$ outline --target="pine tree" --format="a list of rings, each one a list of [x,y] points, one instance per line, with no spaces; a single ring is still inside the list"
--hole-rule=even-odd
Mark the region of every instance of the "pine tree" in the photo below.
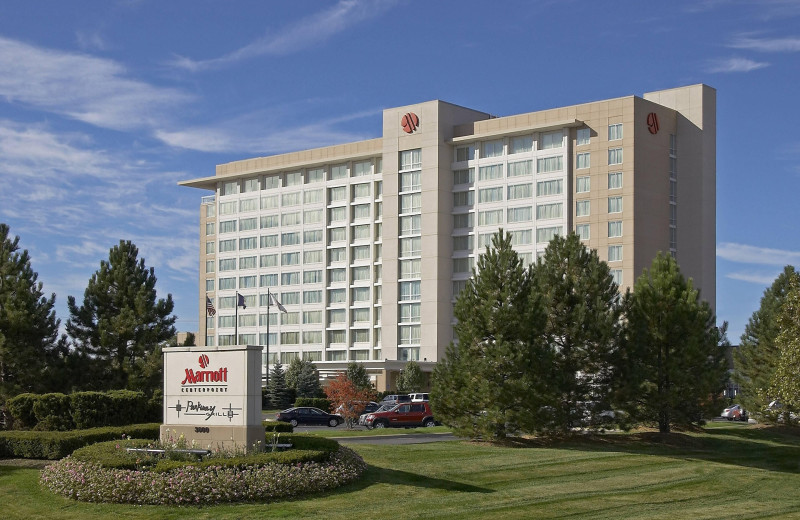
[[[786,298],[790,284],[800,276],[794,268],[789,264],[764,293],[758,310],[753,313],[741,338],[740,346],[734,350],[734,367],[733,380],[739,384],[741,401],[745,408],[754,411],[763,410],[772,399],[768,389],[776,370],[780,352],[776,339],[780,331],[778,324],[778,316]]]
[[[10,227],[0,222],[0,397],[8,397],[24,392],[46,392],[60,389],[60,374],[54,373],[60,365],[58,358],[65,351],[63,340],[59,342],[58,331],[60,323],[55,314],[55,293],[48,298],[43,295],[43,284],[38,281],[38,274],[32,269],[28,251],[19,249],[19,237],[10,238]]]
[[[452,427],[457,434],[477,438],[501,438],[518,431],[530,432],[536,429],[539,416],[537,411],[541,403],[541,381],[538,374],[546,364],[536,333],[542,325],[542,314],[537,299],[531,303],[530,278],[519,257],[511,245],[511,235],[500,230],[492,239],[492,245],[479,257],[477,269],[458,298],[455,307],[457,344],[451,344],[447,349],[445,359],[439,362],[434,370],[431,404],[438,419]]]
[[[421,391],[424,383],[424,376],[420,367],[419,364],[414,361],[408,361],[400,373],[397,380],[397,389],[399,393],[408,393]]]
[[[267,393],[271,406],[280,409],[284,409],[290,406],[294,400],[293,392],[288,387],[286,383],[285,373],[281,364],[276,363],[270,373],[269,381],[267,389]]]
[[[70,315],[66,328],[73,341],[78,352],[91,361],[85,384],[88,389],[115,389],[130,388],[131,380],[137,378],[148,356],[175,336],[172,296],[168,294],[166,299],[156,299],[156,279],[153,268],[146,268],[144,259],[137,260],[138,250],[130,241],[122,241],[110,250],[108,261],[101,261],[101,268],[93,274],[85,291],[82,305],[78,306],[74,297],[69,295],[68,304]]]
[[[295,357],[291,361],[286,370],[285,375],[287,387],[294,390],[297,397],[318,397],[322,392],[316,368],[313,362]]]
[[[793,416],[800,412],[800,276],[794,275],[789,281],[777,321],[779,331],[775,340],[779,353],[778,359],[770,383],[769,394],[781,403],[781,418],[788,424]]]
[[[545,341],[551,348],[552,362],[548,380],[548,390],[552,423],[554,428],[566,431],[583,423],[587,412],[607,410],[610,401],[613,360],[619,341],[619,292],[606,263],[600,261],[596,252],[585,247],[577,235],[571,233],[565,237],[556,236],[549,244],[543,257],[535,267],[533,292],[541,298],[547,315],[544,331]]]
[[[699,292],[682,275],[675,260],[671,256],[660,253],[653,261],[650,269],[645,271],[636,281],[633,294],[629,291],[625,294],[626,335],[619,377],[620,385],[618,396],[634,419],[645,422],[657,423],[662,433],[668,433],[673,425],[687,425],[700,422],[705,413],[718,414],[717,404],[727,377],[724,356],[724,334],[715,325],[715,317],[708,303],[700,300]]]
[[[356,388],[362,390],[373,390],[374,387],[363,364],[352,361],[347,364],[346,375],[349,380],[352,381]]]

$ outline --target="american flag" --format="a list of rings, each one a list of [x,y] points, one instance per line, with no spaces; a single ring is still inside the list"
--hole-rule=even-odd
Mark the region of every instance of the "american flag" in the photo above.
[[[216,315],[216,310],[210,298],[207,296],[206,300],[207,300],[206,306],[207,310],[207,314],[212,317]]]

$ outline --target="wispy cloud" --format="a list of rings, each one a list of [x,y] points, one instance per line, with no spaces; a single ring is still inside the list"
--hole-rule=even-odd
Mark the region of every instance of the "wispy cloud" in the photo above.
[[[127,70],[117,62],[87,55],[42,48],[6,38],[0,37],[0,96],[12,103],[18,103],[78,120],[100,127],[118,130],[158,127],[165,111],[192,100],[192,96],[180,90],[155,86],[129,77]]]
[[[732,243],[719,243],[716,252],[718,258],[738,263],[762,265],[773,265],[780,266],[800,264],[800,251],[793,251],[759,247],[744,244]]]
[[[771,272],[754,272],[750,271],[742,272],[735,272],[726,274],[725,277],[732,279],[760,285],[771,285],[780,273],[779,269]]]
[[[764,62],[760,62],[745,58],[735,58],[721,59],[710,63],[707,69],[709,73],[728,73],[749,72],[769,66],[769,63]]]
[[[171,65],[193,71],[222,68],[231,64],[265,55],[284,55],[304,50],[327,40],[334,35],[368,19],[378,16],[393,6],[397,0],[340,0],[336,5],[324,11],[311,15],[272,34],[268,34],[253,42],[221,57],[205,60],[195,60],[179,55],[172,61]]]
[[[760,51],[763,52],[800,52],[800,37],[772,38],[764,38],[748,37],[742,36],[732,41],[728,46],[733,48]]]

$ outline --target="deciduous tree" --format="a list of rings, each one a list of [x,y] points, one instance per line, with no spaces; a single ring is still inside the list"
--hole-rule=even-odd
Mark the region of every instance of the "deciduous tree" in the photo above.
[[[119,245],[111,248],[108,261],[101,261],[100,269],[93,274],[84,293],[83,303],[79,306],[73,296],[68,297],[69,318],[66,328],[78,352],[91,362],[85,382],[88,389],[115,389],[130,388],[132,379],[137,379],[148,357],[175,336],[172,296],[168,294],[166,299],[157,299],[154,269],[145,267],[144,259],[139,260],[137,247],[131,241],[120,241]]]
[[[374,390],[374,387],[366,370],[363,364],[352,361],[348,363],[346,371],[347,378],[359,389],[364,390]]]
[[[374,389],[359,387],[348,377],[347,373],[342,373],[336,378],[329,382],[324,391],[331,404],[331,409],[344,418],[346,426],[350,429],[357,422],[360,412],[363,408],[364,404],[374,399],[376,395]]]
[[[424,383],[424,375],[418,363],[414,361],[409,361],[401,371],[397,380],[397,389],[399,393],[404,393],[417,392],[421,391]]]
[[[286,383],[288,387],[294,390],[297,397],[318,397],[322,392],[316,367],[313,362],[295,357],[289,364],[286,370]]]
[[[788,424],[793,416],[800,413],[800,276],[795,275],[790,279],[777,320],[778,332],[775,342],[779,351],[779,355],[769,389],[770,395],[775,397],[781,404],[781,411],[782,419]]]
[[[672,426],[698,423],[709,413],[713,415],[719,412],[717,401],[724,387],[727,375],[724,357],[724,332],[715,326],[715,317],[708,303],[701,300],[699,292],[682,275],[675,260],[670,255],[660,254],[636,281],[633,293],[628,291],[625,296],[626,335],[620,363],[618,397],[620,404],[638,421],[657,423],[661,433],[669,433]]]

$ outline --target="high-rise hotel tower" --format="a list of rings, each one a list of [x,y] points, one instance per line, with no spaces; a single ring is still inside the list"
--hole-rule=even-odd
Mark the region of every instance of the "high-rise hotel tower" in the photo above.
[[[554,235],[574,231],[606,261],[624,291],[660,251],[672,253],[712,307],[715,303],[716,90],[704,85],[695,85],[523,114],[500,117],[436,100],[383,111],[383,136],[374,139],[217,165],[215,175],[179,183],[213,192],[201,200],[199,310],[203,329],[197,337],[207,345],[256,344],[264,345],[264,368],[278,361],[285,364],[297,356],[314,361],[324,376],[330,376],[353,360],[364,363],[379,389],[393,388],[397,374],[408,360],[416,360],[429,372],[453,337],[453,304],[483,249],[500,226],[512,233],[514,247],[526,261],[533,262]],[[268,292],[284,305],[286,313],[268,305]],[[207,297],[218,312],[207,317]],[[243,296],[245,307],[237,306],[237,293]]]

